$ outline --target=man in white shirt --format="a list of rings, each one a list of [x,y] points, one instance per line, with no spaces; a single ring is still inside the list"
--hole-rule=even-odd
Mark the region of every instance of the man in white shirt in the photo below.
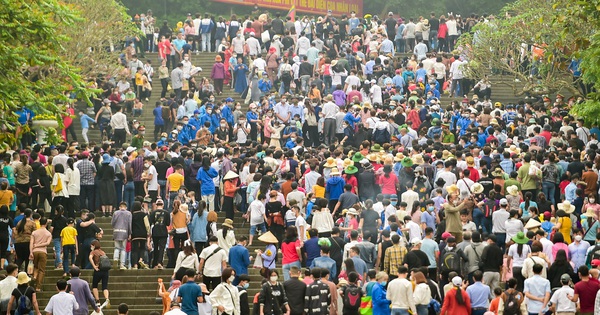
[[[250,57],[254,58],[260,53],[261,49],[259,41],[255,38],[255,33],[251,32],[249,37],[246,41],[246,43]]]
[[[259,53],[258,52],[257,57],[253,62],[253,66],[257,68],[259,72],[265,71],[265,70],[267,66],[266,61],[263,59],[261,54]]]
[[[421,230],[419,224],[415,223],[410,216],[406,216],[404,217],[405,227],[401,230],[403,231],[407,231],[409,234],[409,238],[411,242],[416,239],[421,241],[422,237],[421,234]]]
[[[356,70],[352,70],[351,69],[350,74],[346,79],[344,83],[345,83],[344,89],[346,93],[350,93],[352,91],[352,87],[355,86],[359,87],[361,86],[361,82],[359,78],[356,75]]]
[[[412,314],[417,314],[416,307],[414,302],[413,293],[413,287],[411,282],[407,279],[408,271],[407,267],[403,266],[399,266],[398,271],[397,278],[389,282],[387,289],[386,297],[391,303],[391,309],[393,313],[395,312],[402,311],[402,313],[407,313],[412,310]]]
[[[0,300],[1,310],[6,310],[11,296],[14,289],[17,288],[17,281],[16,277],[18,273],[18,266],[15,264],[9,264],[6,268],[7,274],[6,278],[0,281]]]
[[[167,312],[163,315],[186,315],[186,313],[185,313],[181,310],[180,305],[177,301],[172,301],[170,305],[170,311]]]
[[[505,247],[506,237],[506,222],[511,214],[507,211],[508,203],[507,199],[503,198],[499,201],[500,208],[492,213],[492,233],[496,235],[498,241],[496,242],[503,251]]]
[[[204,283],[207,283],[207,287],[211,287],[213,290],[221,281],[222,270],[227,269],[228,256],[228,252],[218,246],[218,237],[214,235],[209,238],[209,246],[203,249],[200,256],[199,272],[202,272],[204,279]]]
[[[332,95],[327,95],[324,99],[326,102],[322,108],[322,112],[324,119],[324,127],[323,132],[325,145],[329,146],[330,144],[334,143],[335,139],[336,131],[336,120],[335,116],[339,110],[338,106],[334,102],[333,104],[333,99]]]
[[[46,314],[51,315],[72,315],[74,311],[79,309],[79,306],[73,294],[66,293],[67,285],[67,281],[63,279],[58,279],[56,286],[59,292],[51,297],[45,309]]]
[[[570,287],[571,277],[567,274],[563,274],[560,279],[562,287],[555,291],[550,300],[551,306],[554,313],[559,314],[573,314],[577,311],[577,307],[576,303],[571,301],[569,297],[574,295],[574,289]]]
[[[452,169],[452,162],[450,161],[446,161],[444,166],[446,166],[444,170],[438,172],[435,179],[436,181],[440,178],[442,178],[445,182],[443,186],[444,189],[451,185],[455,184],[457,180],[455,174],[451,171]]]
[[[414,53],[417,57],[417,61],[419,61],[425,58],[426,58],[426,53],[428,52],[428,48],[426,44],[424,44],[423,40],[420,40],[418,44],[416,45],[414,49]]]
[[[113,138],[114,142],[114,147],[120,147],[124,143],[126,139],[126,135],[130,135],[131,134],[129,130],[127,119],[126,115],[123,112],[123,107],[121,106],[115,114],[111,116],[110,125],[114,131]]]
[[[454,56],[455,60],[451,65],[450,70],[450,76],[452,80],[452,85],[450,95],[454,95],[458,90],[458,85],[460,85],[460,89],[463,95],[469,92],[463,90],[465,86],[463,69],[463,65],[466,64],[466,61],[463,61],[463,58],[458,56]]]
[[[252,242],[257,229],[261,229],[261,233],[266,233],[266,228],[265,223],[267,219],[265,213],[266,213],[265,209],[265,205],[266,195],[262,194],[259,194],[258,198],[251,202],[249,206],[249,210],[248,211],[250,215],[250,233],[248,246],[252,245]]]
[[[310,40],[305,36],[304,32],[302,32],[300,37],[298,38],[296,48],[296,52],[301,58],[306,55],[308,50],[311,46]]]
[[[412,211],[414,202],[418,201],[419,197],[418,193],[414,191],[410,185],[409,185],[404,193],[401,194],[401,202],[406,202],[407,206],[406,208],[410,211]]]

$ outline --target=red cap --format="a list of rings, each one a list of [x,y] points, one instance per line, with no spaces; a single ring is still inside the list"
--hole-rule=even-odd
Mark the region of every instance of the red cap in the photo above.
[[[83,157],[88,158],[89,156],[89,152],[85,151],[84,150],[81,154]]]
[[[444,232],[442,235],[442,239],[446,240],[447,238],[452,237],[452,234],[449,232]]]
[[[592,267],[596,267],[600,266],[600,259],[593,259],[591,262]]]

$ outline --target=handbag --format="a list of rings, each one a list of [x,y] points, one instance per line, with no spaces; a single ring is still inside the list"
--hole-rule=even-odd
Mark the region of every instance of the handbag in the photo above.
[[[270,34],[268,30],[267,30],[261,33],[261,39],[263,43],[270,41]]]
[[[54,188],[54,192],[57,193],[61,192],[63,189],[63,185],[62,180],[59,174],[56,186]]]
[[[360,314],[361,315],[372,315],[373,313],[372,297],[370,296],[363,296],[362,298],[361,296]]]

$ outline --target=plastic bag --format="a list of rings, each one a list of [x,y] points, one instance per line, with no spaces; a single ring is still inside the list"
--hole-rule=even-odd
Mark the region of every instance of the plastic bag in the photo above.
[[[32,275],[34,270],[34,264],[33,260],[29,260],[27,270],[27,274]]]
[[[263,266],[262,257],[259,255],[257,255],[254,261],[253,268],[262,268]]]

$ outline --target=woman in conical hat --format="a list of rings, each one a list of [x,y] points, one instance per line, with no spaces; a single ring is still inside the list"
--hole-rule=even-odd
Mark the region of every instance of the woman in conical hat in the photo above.
[[[269,269],[275,269],[276,267],[277,248],[276,245],[279,241],[274,234],[269,231],[260,236],[258,240],[268,244],[266,246],[265,251],[257,250],[257,256],[261,257],[263,263],[263,267]]]

